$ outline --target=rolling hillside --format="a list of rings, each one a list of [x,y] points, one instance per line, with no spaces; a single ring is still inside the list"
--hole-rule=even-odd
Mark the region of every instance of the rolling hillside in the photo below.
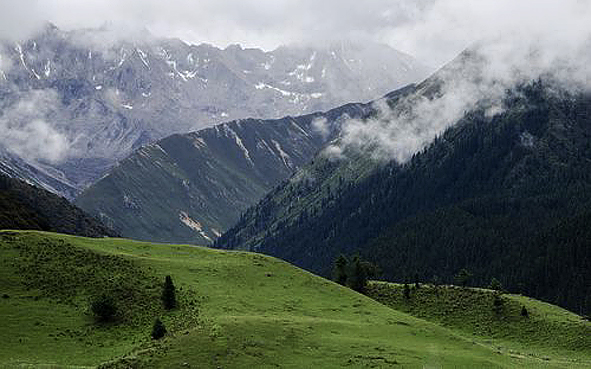
[[[410,284],[409,297],[405,296],[403,284],[373,281],[368,284],[367,295],[392,308],[441,325],[488,342],[501,350],[516,350],[533,346],[546,348],[551,352],[558,352],[571,349],[587,351],[591,348],[591,324],[589,320],[550,304],[540,302],[525,296],[504,293],[496,290],[448,285],[419,284],[418,289],[415,284]],[[514,351],[515,356],[521,354]]]
[[[0,309],[4,332],[0,337],[0,365],[10,367],[22,365],[94,366],[104,362],[103,367],[202,368],[284,367],[289,368],[314,367],[331,368],[348,367],[480,367],[485,368],[540,367],[544,368],[585,367],[590,359],[588,350],[573,346],[554,351],[542,346],[519,347],[519,356],[512,352],[510,344],[500,351],[486,340],[476,339],[394,310],[359,294],[273,258],[252,253],[228,252],[189,246],[162,245],[115,239],[92,239],[37,232],[2,232],[0,246]],[[123,312],[116,323],[98,324],[87,314],[88,298],[103,290],[113,291]],[[171,275],[179,293],[179,308],[170,312],[163,311],[158,301],[158,288],[165,275]],[[149,338],[151,323],[159,315],[171,333],[162,340],[153,342]],[[539,303],[532,300],[524,302],[533,313]]]

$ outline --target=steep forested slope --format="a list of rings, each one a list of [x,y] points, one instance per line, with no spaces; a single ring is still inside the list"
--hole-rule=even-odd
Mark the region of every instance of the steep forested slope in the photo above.
[[[45,190],[30,185],[22,181],[0,174],[0,229],[27,229],[51,231],[91,237],[108,236],[115,236],[115,232],[109,229],[93,218],[86,214],[81,210],[70,204],[67,200]]]
[[[591,96],[582,94],[573,96],[538,82],[520,88],[507,94],[502,112],[491,117],[478,110],[469,113],[422,152],[403,165],[393,162],[377,170],[358,185],[341,187],[336,196],[317,210],[302,212],[297,221],[272,229],[273,219],[283,187],[248,213],[237,226],[220,239],[218,246],[236,247],[246,243],[252,249],[284,258],[306,268],[325,274],[330,272],[332,259],[339,253],[359,251],[380,265],[388,278],[405,279],[418,273],[421,279],[440,278],[449,282],[461,267],[473,271],[473,283],[488,283],[492,277],[499,278],[511,291],[522,291],[580,312],[589,312],[591,289],[587,281],[591,279],[591,250],[586,220],[591,201]],[[248,230],[254,223],[258,229],[268,229],[259,239],[253,240]]]
[[[250,208],[243,214],[235,225],[216,242],[216,246],[224,248],[256,249],[259,242],[270,234],[280,232],[286,227],[299,224],[311,216],[314,217],[321,213],[328,205],[334,202],[340,192],[362,181],[378,168],[383,167],[383,162],[374,160],[371,156],[354,149],[346,149],[343,155],[334,155],[327,153],[328,149],[338,146],[341,139],[342,129],[348,122],[344,121],[336,130],[337,138],[332,141],[307,164],[300,169],[288,180],[283,182],[264,197],[257,205]],[[376,106],[389,106],[402,114],[417,97],[421,98],[423,94],[430,94],[437,89],[436,78],[425,81],[419,85],[410,85],[392,92],[376,102]],[[362,120],[374,119],[381,114],[375,106],[364,116],[350,116]]]

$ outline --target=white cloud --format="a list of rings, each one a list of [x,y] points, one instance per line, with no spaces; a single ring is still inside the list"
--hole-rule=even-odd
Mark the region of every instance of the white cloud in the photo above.
[[[172,0],[163,2],[158,0],[4,0],[0,17],[0,35],[4,37],[21,37],[45,20],[53,22],[60,28],[69,29],[102,26],[105,22],[140,29],[145,26],[158,36],[175,36],[192,43],[208,42],[220,46],[236,43],[268,49],[284,44],[301,42],[310,43],[344,39],[369,39],[385,42],[412,55],[431,65],[442,65],[475,41],[509,35],[516,39],[541,34],[545,36],[554,35],[555,46],[576,41],[591,28],[591,0],[427,0],[321,0]]]
[[[0,13],[0,33],[3,37],[22,38],[45,19],[66,30],[89,27],[98,27],[106,23],[138,28],[146,27],[159,36],[175,36],[192,43],[208,42],[220,46],[237,43],[247,46],[271,49],[283,44],[303,42],[307,43],[356,38],[374,38],[385,30],[412,21],[434,0],[403,0],[386,2],[382,0],[322,0],[173,0],[164,2],[157,0],[42,0],[3,0],[2,8],[10,11]]]
[[[502,88],[493,90],[490,85],[485,86],[472,83],[466,80],[459,80],[455,82],[450,80],[441,95],[432,99],[421,96],[409,99],[392,109],[382,101],[373,105],[378,112],[376,117],[364,121],[355,119],[347,121],[343,126],[341,137],[329,151],[330,155],[341,154],[347,150],[365,151],[377,160],[395,160],[399,162],[405,162],[415,153],[423,148],[444,130],[452,125],[467,111],[471,110],[479,100],[486,97],[497,103],[502,95]]]
[[[68,146],[68,142],[65,136],[57,131],[49,124],[45,120],[37,119],[25,122],[17,126],[11,127],[2,126],[3,132],[0,137],[0,141],[10,150],[22,157],[31,160],[40,160],[52,163],[61,161],[65,156],[66,150]]]
[[[327,122],[327,119],[323,117],[319,118],[315,118],[312,122],[311,125],[313,131],[319,134],[322,138],[326,140],[329,137],[330,133],[330,128]]]
[[[0,6],[0,37],[12,40],[17,40],[26,38],[40,26],[49,14],[46,14],[43,9],[43,3],[36,0],[3,0]]]
[[[436,0],[414,20],[385,31],[385,39],[399,48],[427,61],[431,60],[436,64],[440,64],[452,58],[474,41],[502,38],[509,38],[513,43],[530,42],[536,38],[546,43],[546,47],[561,48],[570,44],[580,44],[582,37],[586,37],[591,29],[591,0],[477,0]]]
[[[474,44],[469,53],[465,53],[437,73],[437,81],[442,82],[441,90],[433,96],[421,94],[404,99],[392,109],[382,101],[373,105],[378,112],[377,117],[365,121],[351,120],[344,123],[340,139],[327,153],[332,156],[341,155],[349,150],[363,151],[377,159],[394,160],[403,163],[427,145],[447,128],[456,123],[464,114],[477,108],[483,108],[488,117],[503,111],[503,99],[508,89],[541,78],[549,85],[574,93],[591,91],[591,32],[583,30],[571,39],[563,40],[551,32],[544,33],[538,29],[529,34],[522,33],[520,37],[506,35]]]
[[[0,143],[9,150],[26,159],[34,161],[43,161],[53,163],[59,162],[67,157],[70,145],[66,135],[58,129],[56,124],[47,123],[47,117],[59,104],[57,94],[52,90],[34,90],[26,93],[16,104],[4,110],[0,116]]]

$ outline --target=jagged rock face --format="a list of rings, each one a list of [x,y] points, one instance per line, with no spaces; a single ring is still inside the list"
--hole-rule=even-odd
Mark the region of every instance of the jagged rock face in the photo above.
[[[208,45],[190,45],[174,39],[157,39],[150,36],[124,41],[104,41],[113,35],[107,30],[89,30],[65,32],[48,25],[39,35],[23,43],[2,43],[0,47],[0,125],[7,133],[0,135],[0,140],[8,150],[35,166],[50,167],[58,173],[55,178],[78,190],[98,177],[117,160],[123,158],[139,147],[171,134],[192,131],[224,121],[245,117],[272,118],[324,110],[351,101],[371,100],[399,86],[424,78],[427,69],[407,55],[383,45],[361,46],[345,43],[324,48],[282,47],[270,52],[233,46],[221,49]],[[39,146],[52,148],[41,150],[30,147],[25,140],[35,140],[35,135],[42,135]]]
[[[76,188],[57,173],[51,171],[50,168],[45,168],[41,165],[34,166],[28,163],[21,158],[9,152],[0,146],[0,173],[10,177],[24,180],[29,184],[36,185],[44,188],[53,193],[58,193],[70,198],[74,197],[76,193]]]

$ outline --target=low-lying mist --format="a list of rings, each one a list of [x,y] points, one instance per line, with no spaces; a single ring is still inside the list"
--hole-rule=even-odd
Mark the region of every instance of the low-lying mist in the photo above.
[[[591,92],[591,21],[586,28],[580,30],[581,34],[569,38],[570,31],[558,35],[549,27],[545,33],[538,29],[529,33],[511,33],[493,38],[484,39],[472,45],[455,59],[418,86],[416,93],[403,99],[392,108],[382,99],[374,104],[377,114],[375,118],[363,121],[354,119],[343,122],[340,138],[325,151],[328,156],[339,157],[348,150],[360,150],[378,160],[394,160],[403,163],[431,142],[434,138],[456,122],[467,112],[477,108],[484,109],[489,116],[503,112],[503,99],[507,91],[540,78],[558,90],[572,93]]]

